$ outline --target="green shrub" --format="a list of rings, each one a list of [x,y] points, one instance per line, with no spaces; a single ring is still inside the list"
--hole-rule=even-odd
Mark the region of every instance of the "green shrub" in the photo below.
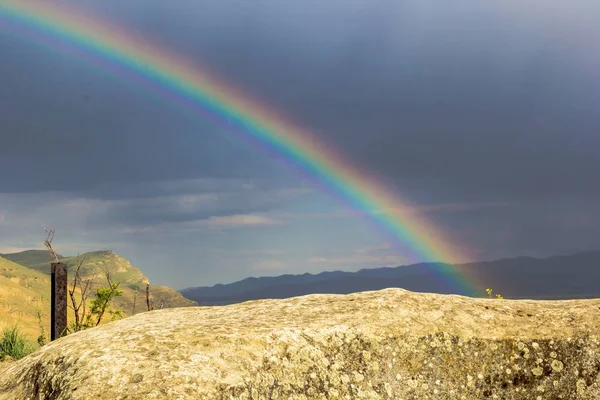
[[[0,339],[0,360],[6,356],[9,356],[16,360],[23,358],[34,351],[33,347],[32,347],[21,333],[16,325],[11,328],[7,328],[4,330]]]

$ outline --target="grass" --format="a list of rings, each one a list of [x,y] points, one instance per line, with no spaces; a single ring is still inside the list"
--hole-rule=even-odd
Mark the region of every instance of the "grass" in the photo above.
[[[20,359],[30,354],[34,351],[34,347],[30,345],[26,338],[20,331],[16,325],[12,327],[4,330],[0,339],[0,360],[1,360],[8,356],[15,360]]]

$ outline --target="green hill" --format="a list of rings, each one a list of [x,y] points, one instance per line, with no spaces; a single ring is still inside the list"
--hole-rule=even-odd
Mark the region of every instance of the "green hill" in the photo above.
[[[43,266],[49,269],[49,265],[52,260],[52,258],[47,250],[27,250],[18,253],[6,254],[0,254],[0,256],[6,259],[27,267],[31,267],[36,265],[41,267]],[[60,259],[63,256],[58,255]]]
[[[40,250],[30,250],[19,253],[0,255],[0,329],[17,322],[23,331],[34,340],[39,334],[38,310],[42,311],[47,335],[49,327],[50,295],[50,258],[48,252]],[[112,280],[119,283],[124,295],[115,299],[114,306],[121,309],[126,317],[133,314],[135,301],[135,314],[146,310],[145,297],[146,284],[149,280],[140,270],[124,258],[110,251],[97,251],[79,255],[84,261],[81,269],[82,279],[92,279],[93,288],[106,284],[105,272],[109,272]],[[154,309],[191,306],[198,305],[193,301],[189,300],[170,287],[150,285],[150,292]],[[66,257],[60,256],[59,260],[67,264],[69,273],[69,283],[71,283],[77,263],[77,257]]]

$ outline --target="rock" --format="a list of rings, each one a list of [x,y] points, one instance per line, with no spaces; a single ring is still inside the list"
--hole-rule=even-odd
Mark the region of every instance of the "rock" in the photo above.
[[[314,295],[282,300],[262,300],[221,307],[201,307],[170,309],[147,312],[57,340],[28,357],[0,368],[0,400],[29,399],[130,399],[430,399],[600,399],[600,300],[545,301],[482,299],[443,295],[412,293],[398,288],[346,295]]]

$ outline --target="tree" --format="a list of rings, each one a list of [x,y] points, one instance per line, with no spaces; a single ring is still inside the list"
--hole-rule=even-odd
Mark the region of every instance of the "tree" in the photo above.
[[[74,320],[68,329],[68,333],[75,332],[99,325],[103,320],[106,314],[110,314],[113,320],[122,318],[122,311],[117,309],[112,308],[111,304],[115,297],[120,297],[123,293],[119,290],[120,282],[113,282],[110,275],[110,272],[105,270],[104,274],[107,282],[107,286],[101,286],[96,288],[94,297],[88,307],[88,301],[91,291],[92,283],[91,279],[82,279],[81,270],[86,258],[80,258],[78,254],[76,261],[75,275],[69,294],[72,303],[70,307],[74,312]],[[80,296],[79,301],[75,294],[77,289],[79,289]]]
[[[95,320],[94,322],[96,326],[100,324],[106,312],[112,316],[111,320],[119,319],[122,318],[122,311],[111,307],[112,300],[116,297],[122,296],[123,292],[119,290],[120,282],[115,283],[111,279],[109,271],[105,271],[105,275],[108,285],[107,287],[100,287],[96,289],[95,297],[92,302],[90,314]]]
[[[83,329],[83,323],[86,316],[87,299],[88,299],[92,283],[90,279],[84,280],[81,277],[81,268],[85,260],[78,255],[76,261],[75,275],[73,281],[71,289],[69,290],[69,294],[72,304],[70,307],[74,312],[74,317],[75,319],[72,324],[73,331],[78,331]],[[75,295],[75,292],[78,287],[80,294],[80,301],[78,302]]]

